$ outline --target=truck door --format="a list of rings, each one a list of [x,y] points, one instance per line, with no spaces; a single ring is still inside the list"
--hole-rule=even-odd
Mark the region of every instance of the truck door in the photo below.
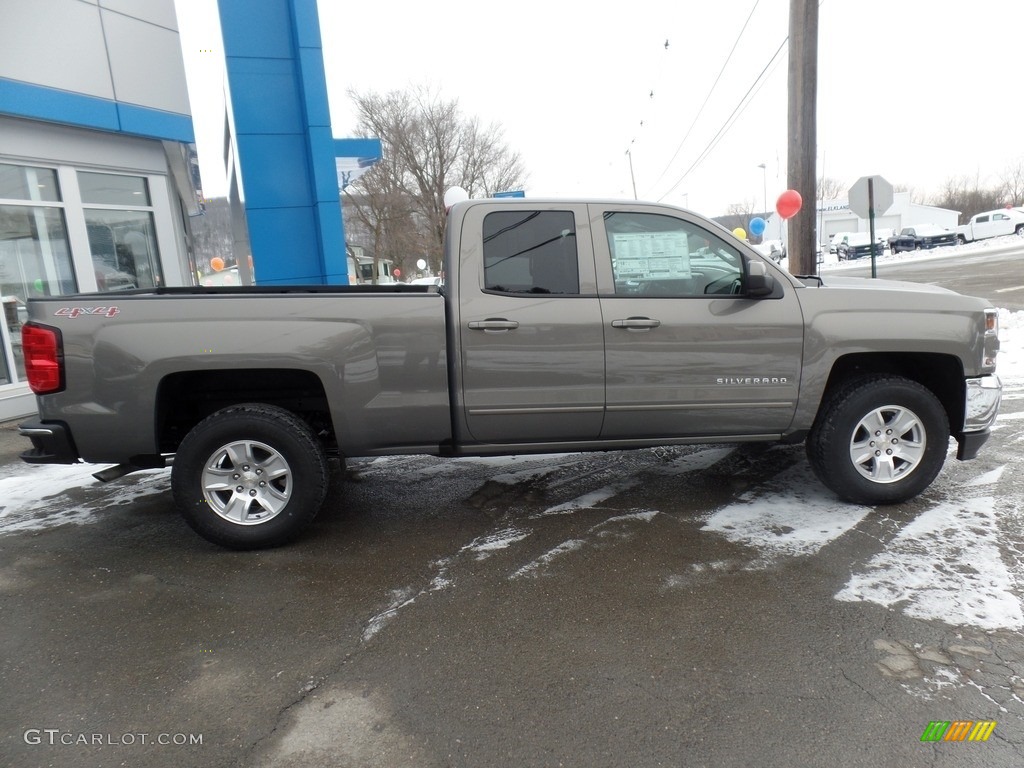
[[[600,301],[597,297],[593,253],[585,205],[496,203],[492,200],[468,210],[462,222],[458,304],[461,363],[462,411],[471,442],[494,443],[592,440],[599,436],[604,412],[604,346]]]
[[[972,222],[971,229],[972,235],[975,240],[988,238],[994,235],[994,226],[990,215],[978,215]]]
[[[1010,216],[1004,213],[996,212],[991,215],[992,223],[989,236],[994,237],[1008,235],[1014,233],[1014,223]]]
[[[772,297],[750,298],[740,296],[748,257],[724,232],[711,230],[672,209],[629,205],[621,207],[590,206],[604,325],[606,353],[606,414],[601,436],[608,439],[778,434],[791,424],[798,395],[803,339],[802,314],[792,285],[779,274]]]

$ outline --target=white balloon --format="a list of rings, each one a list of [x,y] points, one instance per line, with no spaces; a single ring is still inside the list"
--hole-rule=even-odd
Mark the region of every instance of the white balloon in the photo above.
[[[456,203],[469,199],[469,195],[467,191],[459,186],[448,188],[444,195],[444,203],[446,210]]]

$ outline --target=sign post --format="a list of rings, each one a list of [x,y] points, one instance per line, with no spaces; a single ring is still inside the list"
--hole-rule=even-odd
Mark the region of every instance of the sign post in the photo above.
[[[848,193],[849,208],[860,217],[868,219],[869,223],[869,234],[871,246],[871,278],[877,278],[876,260],[875,211],[880,210],[883,216],[893,204],[893,186],[881,176],[866,176],[860,178],[850,189]]]

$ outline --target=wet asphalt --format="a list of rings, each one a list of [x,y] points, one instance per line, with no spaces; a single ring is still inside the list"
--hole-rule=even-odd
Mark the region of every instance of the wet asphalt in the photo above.
[[[942,482],[921,501],[878,512],[815,555],[759,564],[757,551],[700,530],[708,513],[804,459],[799,448],[747,447],[698,472],[669,476],[659,469],[701,449],[680,448],[558,459],[556,471],[515,484],[493,480],[508,467],[430,459],[401,459],[336,468],[327,505],[307,536],[283,549],[246,553],[223,551],[193,535],[172,508],[167,475],[137,475],[55,497],[53,504],[92,508],[95,520],[0,536],[0,690],[0,764],[14,766],[795,766],[1008,766],[1022,764],[1024,647],[1019,635],[913,619],[896,609],[834,600],[855,562],[864,562],[925,506],[956,487]],[[994,735],[985,743],[921,743],[924,728],[936,720],[996,720]],[[564,514],[542,514],[558,504],[633,478],[639,483],[593,507]],[[155,492],[126,503],[106,503],[112,485],[137,483]],[[1013,447],[1005,445],[981,460],[995,466]],[[515,464],[521,472],[552,459]],[[4,457],[13,435],[3,429]]]

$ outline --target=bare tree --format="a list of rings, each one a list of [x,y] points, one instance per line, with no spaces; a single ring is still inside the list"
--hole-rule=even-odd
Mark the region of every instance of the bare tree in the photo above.
[[[897,183],[893,185],[893,192],[909,193],[911,202],[915,203],[926,204],[925,196],[912,185]]]
[[[1003,205],[1006,194],[1002,187],[987,189],[981,187],[979,178],[977,174],[973,179],[965,175],[947,178],[941,190],[933,199],[931,204],[940,207],[959,211],[961,215],[961,221],[965,221],[976,213],[997,208]]]
[[[845,196],[850,186],[839,180],[825,176],[819,178],[817,185],[817,199],[820,201],[828,201],[838,199]]]
[[[739,203],[733,203],[728,206],[727,211],[727,216],[737,216],[748,219],[754,216],[758,202],[753,199],[746,199]]]
[[[462,186],[472,196],[488,196],[497,191],[521,187],[526,181],[521,157],[504,144],[501,129],[494,124],[484,129],[477,120],[463,117],[456,100],[446,101],[427,88],[419,87],[409,91],[384,94],[349,92],[356,105],[359,116],[357,134],[381,138],[384,157],[378,166],[358,180],[353,191],[367,199],[359,218],[372,223],[374,253],[404,264],[406,259],[423,257],[435,268],[441,264],[447,219],[443,195],[449,187]],[[412,224],[414,235],[411,239],[403,231],[389,234],[385,231],[403,217]]]
[[[1004,188],[1004,192],[1007,203],[1014,206],[1018,206],[1024,203],[1024,157],[1020,157],[1014,163],[1008,166],[1000,177],[1002,183]]]

